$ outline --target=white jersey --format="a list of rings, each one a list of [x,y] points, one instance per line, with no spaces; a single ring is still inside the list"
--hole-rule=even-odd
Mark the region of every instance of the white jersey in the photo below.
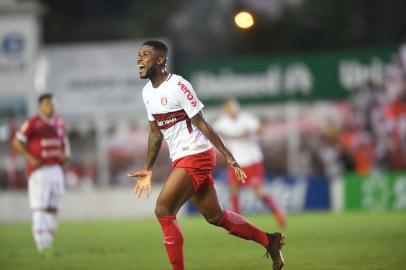
[[[223,116],[214,123],[214,127],[223,137],[227,146],[240,166],[245,167],[263,161],[263,155],[258,142],[258,138],[256,132],[260,125],[260,123],[258,119],[252,115],[245,113],[239,113],[236,118],[232,118],[226,115]],[[247,133],[249,134],[248,138],[237,138]]]
[[[211,149],[212,146],[208,139],[203,135],[201,131],[192,124],[191,118],[201,111],[204,106],[198,98],[191,84],[179,75],[169,74],[168,78],[155,89],[150,81],[144,86],[142,94],[146,108],[149,121],[155,121],[161,130],[169,148],[170,157],[173,161],[182,157],[199,153]]]

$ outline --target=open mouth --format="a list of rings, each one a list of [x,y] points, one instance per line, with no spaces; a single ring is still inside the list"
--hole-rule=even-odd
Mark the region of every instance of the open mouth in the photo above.
[[[139,73],[143,73],[144,72],[146,68],[145,65],[142,64],[138,64],[139,72]]]

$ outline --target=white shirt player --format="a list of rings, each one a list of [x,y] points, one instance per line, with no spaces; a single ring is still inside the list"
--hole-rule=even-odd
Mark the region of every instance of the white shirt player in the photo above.
[[[254,116],[247,113],[239,112],[234,119],[227,115],[223,115],[214,123],[214,127],[219,133],[225,137],[225,143],[241,167],[246,167],[253,164],[258,163],[263,161],[263,155],[258,142],[258,138],[256,132],[260,124],[259,120]],[[249,133],[248,138],[235,138],[245,134]]]
[[[203,152],[212,148],[212,146],[208,139],[193,125],[190,119],[202,110],[204,106],[198,98],[191,84],[179,75],[169,74],[167,79],[155,89],[150,81],[144,86],[142,94],[146,108],[149,121],[155,121],[160,128],[167,143],[172,161],[182,157]]]

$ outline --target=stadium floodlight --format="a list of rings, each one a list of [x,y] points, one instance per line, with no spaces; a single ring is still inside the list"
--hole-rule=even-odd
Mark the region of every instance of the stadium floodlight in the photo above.
[[[251,28],[254,24],[254,18],[252,14],[246,11],[242,11],[238,13],[237,13],[234,18],[234,21],[237,26],[242,29],[247,29]]]

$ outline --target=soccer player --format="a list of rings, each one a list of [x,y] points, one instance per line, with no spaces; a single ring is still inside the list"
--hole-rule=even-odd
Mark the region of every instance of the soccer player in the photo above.
[[[257,198],[261,200],[267,208],[273,212],[281,228],[285,226],[285,218],[283,213],[278,207],[270,195],[266,194],[262,188],[265,178],[265,170],[263,162],[263,155],[259,144],[257,135],[260,131],[261,127],[260,121],[253,115],[240,111],[239,103],[233,99],[229,99],[223,105],[224,115],[217,120],[214,125],[215,130],[225,139],[226,145],[230,150],[243,170],[247,174],[247,178],[245,182],[238,181],[232,168],[228,168],[228,179],[230,190],[230,197],[232,209],[235,213],[240,213],[239,200],[239,191],[240,187],[250,187],[254,192]]]
[[[28,182],[28,190],[30,207],[32,211],[32,230],[34,238],[38,251],[43,255],[51,255],[55,253],[51,249],[57,225],[57,215],[59,203],[64,190],[63,174],[62,165],[70,156],[70,150],[62,119],[54,114],[54,104],[52,94],[47,93],[41,95],[38,100],[39,104],[39,113],[25,121],[13,141],[13,145],[18,152],[25,158],[28,164],[27,168],[29,177]]]
[[[160,149],[164,137],[169,147],[173,170],[168,177],[160,193],[156,203],[155,213],[161,226],[164,236],[164,244],[173,270],[184,270],[183,245],[183,235],[176,218],[178,211],[185,202],[190,200],[203,215],[209,223],[224,228],[231,234],[247,240],[253,240],[266,248],[267,252],[273,259],[273,269],[279,270],[283,268],[284,262],[281,250],[284,243],[284,235],[278,232],[270,234],[263,231],[251,224],[243,217],[235,212],[223,210],[219,203],[211,174],[216,164],[215,155],[212,144],[216,147],[226,160],[228,165],[232,167],[239,181],[245,181],[246,176],[230,152],[213,129],[205,120],[202,113],[203,105],[197,96],[190,83],[178,75],[168,73],[166,69],[168,47],[160,41],[145,41],[140,49],[138,57],[139,76],[143,79],[149,79],[142,92],[150,127],[147,156],[143,169],[128,174],[128,176],[137,178],[134,193],[139,198],[144,190],[148,198],[151,192],[152,167]]]

